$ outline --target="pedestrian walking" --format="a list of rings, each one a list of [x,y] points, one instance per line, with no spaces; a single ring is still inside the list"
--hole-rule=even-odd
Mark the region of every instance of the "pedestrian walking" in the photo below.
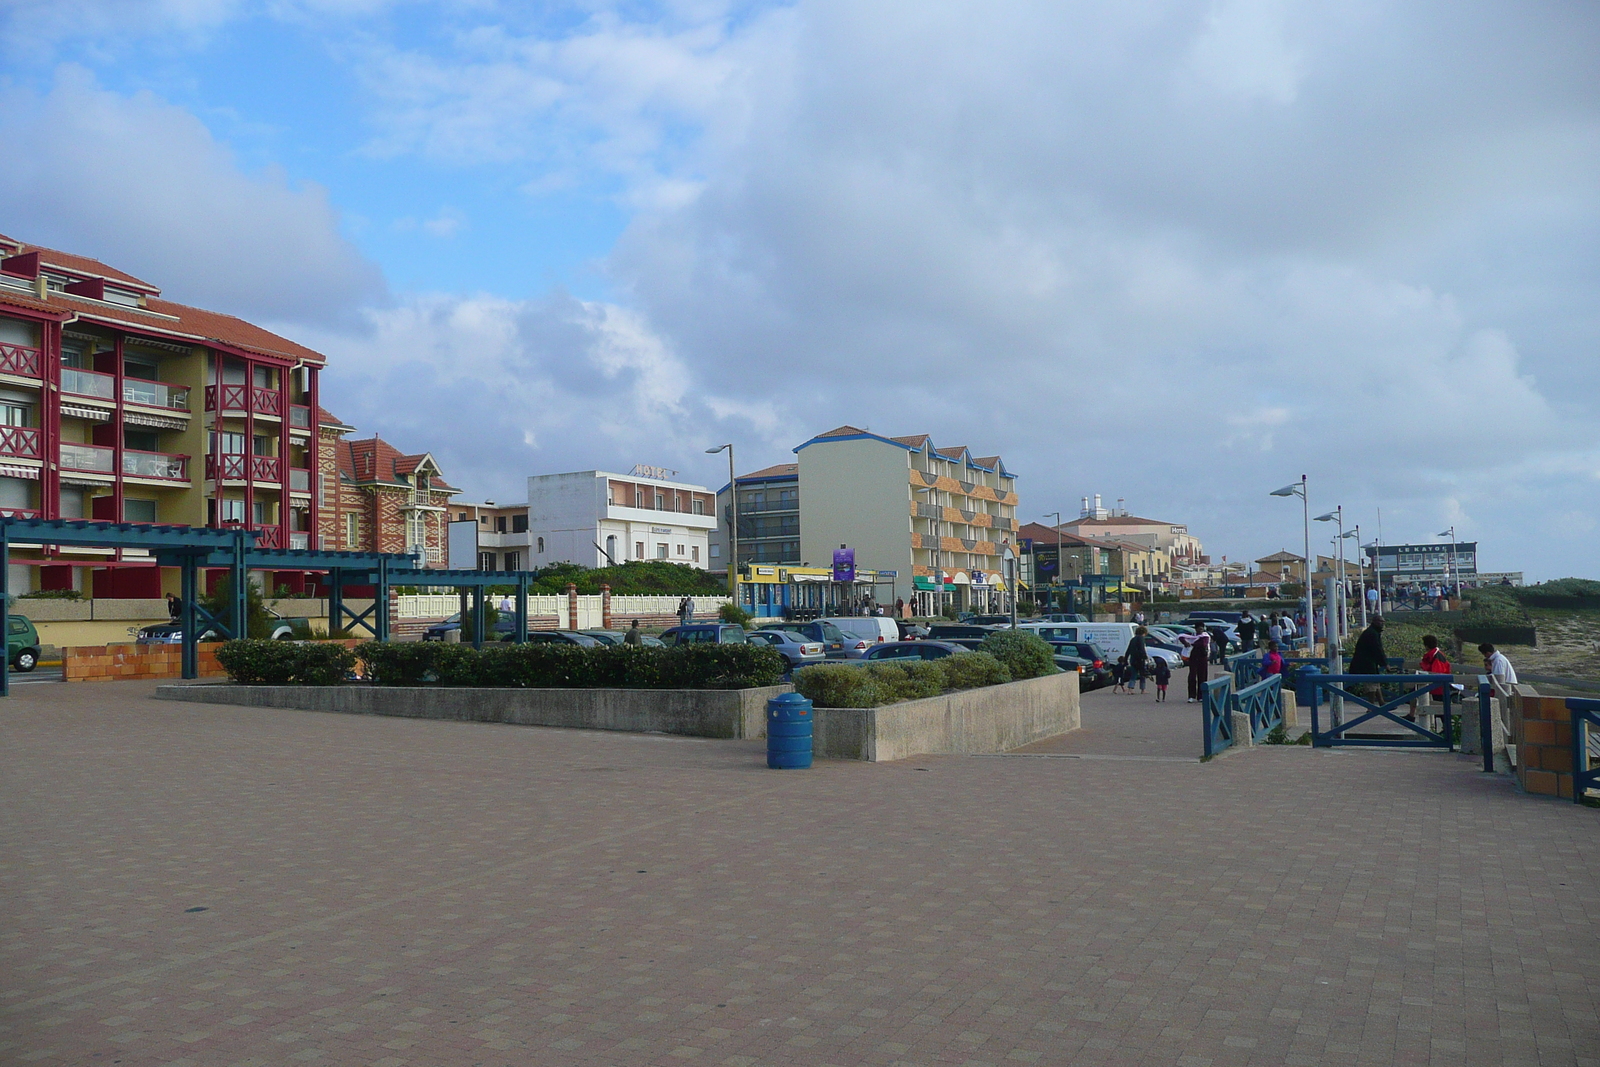
[[[1171,675],[1171,668],[1166,660],[1158,658],[1154,661],[1153,668],[1157,702],[1165,702],[1167,689]]]
[[[1371,675],[1385,673],[1388,665],[1386,651],[1383,644],[1382,634],[1385,622],[1381,616],[1373,616],[1367,628],[1359,635],[1350,660],[1349,673],[1357,675]]]
[[[1128,693],[1127,684],[1130,669],[1127,654],[1120,655],[1113,667],[1113,674],[1115,683],[1113,693]]]
[[[642,632],[638,618],[634,619],[625,634],[624,643],[628,645],[638,646],[642,646]]]
[[[1253,651],[1256,647],[1256,640],[1257,620],[1249,610],[1245,609],[1241,615],[1238,626],[1242,651]]]
[[[1212,647],[1211,661],[1217,664],[1225,666],[1228,647],[1228,641],[1225,630],[1219,629],[1210,632]]]
[[[1127,649],[1127,656],[1133,677],[1137,679],[1140,693],[1144,694],[1149,658],[1146,642],[1147,627],[1141,624],[1137,626]]]
[[[1281,646],[1284,640],[1283,626],[1277,612],[1273,612],[1269,618],[1267,633],[1268,640]]]
[[[1260,676],[1262,680],[1273,675],[1282,675],[1284,671],[1284,663],[1277,641],[1268,641],[1262,655],[1260,667]]]
[[[1211,640],[1202,622],[1194,623],[1195,637],[1189,645],[1186,661],[1188,668],[1187,683],[1188,703],[1193,703],[1203,699],[1205,682],[1207,678],[1211,647]]]
[[[907,618],[905,610],[905,603],[903,598],[897,598],[895,602],[894,614],[896,618]]]
[[[1371,586],[1366,589],[1365,594],[1369,616],[1374,615],[1378,612],[1380,595],[1377,586]]]

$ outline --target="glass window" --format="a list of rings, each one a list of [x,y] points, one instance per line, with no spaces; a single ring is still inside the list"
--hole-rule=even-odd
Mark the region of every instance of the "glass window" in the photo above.
[[[32,406],[12,401],[0,401],[0,424],[21,427],[27,427],[32,425]]]
[[[252,501],[252,522],[257,525],[264,525],[268,523],[268,510],[266,501]]]
[[[129,428],[124,430],[124,444],[125,448],[141,451],[155,452],[160,451],[159,432],[147,430],[137,430]]]
[[[645,559],[645,544],[642,542],[636,542],[636,551],[635,558],[640,559]]]
[[[668,545],[663,543],[658,543],[656,546],[656,559],[668,559]]]
[[[685,546],[681,544],[675,546],[676,548],[676,555],[680,557],[685,554]]]
[[[355,513],[347,513],[344,517],[344,542],[347,550],[353,550],[358,547],[360,538],[359,515]]]
[[[693,562],[699,562],[700,560],[699,546],[691,546],[691,558]]]
[[[697,515],[704,514],[704,506],[705,502],[699,498],[694,498],[692,505],[692,512]]]
[[[244,500],[236,498],[224,498],[220,503],[221,522],[244,522]]]
[[[520,553],[514,552],[509,552],[505,554],[505,570],[510,571],[517,571],[521,569]]]
[[[129,355],[124,356],[124,376],[150,381],[159,381],[158,364],[152,360]]]
[[[220,453],[230,455],[244,455],[245,436],[241,433],[224,432],[220,434],[212,433],[212,451],[218,451],[217,446],[220,442]]]
[[[274,388],[272,368],[256,365],[253,369],[253,384],[256,388],[267,389]]]
[[[518,533],[527,532],[528,528],[528,516],[525,514],[517,514],[512,517],[512,525],[511,529],[513,533]]]
[[[124,498],[123,505],[124,521],[139,523],[155,523],[157,519],[157,502],[152,499],[146,499]]]
[[[537,547],[537,552],[541,554],[545,553],[545,542],[543,537],[539,537],[536,539]]]

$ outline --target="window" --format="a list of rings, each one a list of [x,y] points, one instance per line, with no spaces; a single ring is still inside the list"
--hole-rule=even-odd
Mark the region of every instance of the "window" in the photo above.
[[[468,513],[464,512],[458,512],[456,516],[456,521],[467,521],[469,517]]]
[[[644,495],[642,490],[636,489],[635,492],[635,507],[643,508],[644,504]]]
[[[693,499],[692,508],[693,514],[699,515],[704,513],[704,507],[705,503],[703,499],[697,497]]]
[[[360,532],[359,515],[355,513],[347,513],[344,517],[344,542],[347,550],[356,550],[360,542]]]
[[[710,559],[715,559],[720,558],[721,546],[714,544],[709,546],[709,551],[708,555]]]
[[[220,503],[220,509],[221,521],[225,523],[242,523],[244,519],[244,500],[236,498],[225,498]]]
[[[636,551],[635,558],[643,560],[645,557],[645,546],[643,542],[636,542]]]
[[[160,451],[159,433],[155,431],[130,429],[124,429],[124,444],[125,448],[141,451],[155,452]]]
[[[268,506],[266,501],[252,501],[252,522],[256,525],[265,525],[269,522],[268,515]]]
[[[498,516],[495,520],[495,531],[502,534],[507,532],[507,520],[505,516]]]
[[[256,365],[253,369],[253,384],[256,388],[265,389],[274,388],[272,368]]]
[[[668,545],[663,543],[656,543],[656,559],[668,559]]]
[[[537,537],[537,552],[542,555],[545,551],[545,541],[543,537]]]
[[[478,569],[482,571],[493,571],[495,568],[495,555],[491,552],[481,552],[479,555],[479,562]]]
[[[230,455],[243,455],[245,438],[241,433],[224,432],[220,434],[212,433],[212,451],[217,451],[220,442],[220,453]]]
[[[124,376],[149,381],[155,381],[159,380],[158,366],[154,360],[129,355],[124,356]]]
[[[512,516],[512,524],[511,529],[513,533],[520,533],[527,532],[528,528],[528,517],[525,513]]]
[[[605,552],[609,563],[616,564],[617,539],[615,535],[609,535],[606,540],[606,545]]]
[[[514,552],[505,553],[505,564],[504,569],[508,571],[516,571],[521,569],[520,553]]]
[[[660,493],[654,494],[655,510],[665,510],[665,497]]]
[[[478,521],[480,525],[484,526],[488,526],[490,523],[490,516],[480,516]]]
[[[691,557],[692,561],[698,563],[700,560],[699,546],[691,546]]]
[[[146,499],[124,498],[123,505],[124,521],[136,523],[155,523],[157,519],[157,502],[152,499]]]
[[[406,522],[407,528],[407,548],[425,546],[426,540],[426,520],[425,513],[419,512],[414,512],[408,515]]]
[[[685,546],[681,544],[676,545],[676,555],[680,557],[685,554]]]
[[[23,427],[32,426],[32,405],[7,399],[0,401],[0,425]]]
[[[260,456],[271,456],[275,454],[273,448],[273,440],[270,436],[257,434],[253,438],[253,455]]]
[[[12,477],[0,477],[0,507],[22,509],[32,509],[32,487],[35,483],[29,480]],[[82,505],[82,490],[77,490],[78,497],[77,504],[78,514],[72,515],[63,514],[63,517],[81,517]],[[68,490],[63,488],[62,493],[64,506]]]

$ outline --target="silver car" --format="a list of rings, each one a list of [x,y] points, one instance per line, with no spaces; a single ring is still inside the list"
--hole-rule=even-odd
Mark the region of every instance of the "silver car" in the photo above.
[[[791,670],[810,664],[825,662],[826,658],[823,643],[809,639],[804,635],[785,630],[770,629],[754,631],[746,636],[747,643],[765,645],[774,649],[784,656]]]

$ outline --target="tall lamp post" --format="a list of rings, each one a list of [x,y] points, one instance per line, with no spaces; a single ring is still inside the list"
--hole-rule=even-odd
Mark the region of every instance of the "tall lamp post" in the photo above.
[[[1364,560],[1363,555],[1358,555],[1358,572],[1360,591],[1358,595],[1359,605],[1359,616],[1362,629],[1366,629],[1369,623],[1366,605],[1365,575]],[[1361,548],[1360,533],[1360,524],[1353,524],[1352,531],[1343,534],[1341,538],[1354,538],[1356,547],[1359,553]]]
[[[1441,532],[1435,536],[1449,538],[1447,549],[1447,584],[1454,584],[1455,599],[1459,600],[1461,595],[1459,569],[1456,564],[1454,547],[1456,542],[1456,533],[1453,525],[1446,531]]]
[[[1062,536],[1061,532],[1062,512],[1058,511],[1053,513],[1045,513],[1042,517],[1054,517],[1055,521],[1054,528],[1056,535],[1056,544],[1057,550],[1054,581],[1054,585],[1059,586],[1062,581],[1063,571],[1062,548]],[[1054,589],[1053,593],[1052,600],[1054,600]]]
[[[1327,605],[1333,618],[1332,635],[1335,641],[1343,638],[1347,632],[1347,623],[1345,618],[1344,595],[1345,574],[1343,546],[1342,504],[1333,511],[1317,517],[1314,521],[1336,521],[1338,532],[1336,543],[1336,563],[1338,574],[1335,584],[1335,603]]]
[[[931,616],[936,617],[941,615],[944,589],[944,577],[942,569],[942,520],[930,516],[930,524],[933,529],[933,562],[932,575],[934,587]],[[936,494],[938,489],[934,487],[919,487],[915,490],[919,493]],[[930,495],[931,507],[939,508],[936,495]]]
[[[721,446],[705,449],[706,454],[716,454],[726,450],[728,455],[730,478],[730,558],[728,564],[730,593],[735,607],[741,607],[738,583],[738,506],[734,454],[734,447],[731,442]]]
[[[1302,499],[1303,505],[1304,538],[1303,579],[1304,604],[1307,623],[1307,645],[1308,653],[1314,648],[1316,631],[1311,584],[1311,565],[1309,531],[1309,506],[1307,488],[1307,476],[1303,475],[1299,481],[1272,492],[1271,496],[1286,497],[1298,496]]]

